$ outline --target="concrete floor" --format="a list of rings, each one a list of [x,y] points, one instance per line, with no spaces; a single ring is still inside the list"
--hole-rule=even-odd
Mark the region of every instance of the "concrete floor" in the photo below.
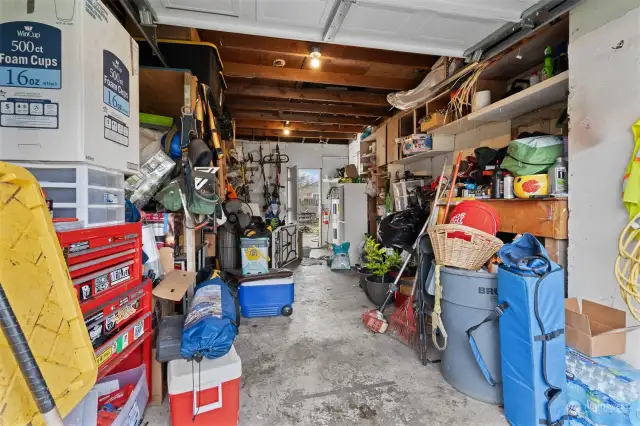
[[[361,321],[361,313],[373,307],[359,287],[356,273],[333,273],[325,265],[295,267],[296,300],[291,318],[279,317],[256,319],[243,319],[235,345],[242,362],[242,378],[240,420],[241,426],[332,425],[503,425],[507,424],[499,408],[476,401],[457,392],[445,382],[440,373],[438,364],[422,366],[411,349],[384,335],[376,335],[366,330]],[[164,406],[147,408],[142,426],[158,426],[171,424],[166,399]],[[437,351],[430,358],[437,359]]]

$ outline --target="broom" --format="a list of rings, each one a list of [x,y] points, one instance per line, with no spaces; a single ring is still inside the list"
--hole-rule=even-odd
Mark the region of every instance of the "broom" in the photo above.
[[[419,269],[414,278],[410,297],[406,300],[400,308],[392,315],[389,330],[393,337],[405,344],[412,347],[416,346],[417,340],[417,331],[415,314],[413,306],[414,304],[414,297],[419,274]],[[430,215],[426,224],[429,227],[436,223],[435,212],[439,198],[442,186],[441,186],[446,166],[445,162],[438,186]],[[455,185],[455,179],[458,168],[456,167],[453,178],[453,185]],[[458,158],[458,166],[460,161],[460,155]],[[421,233],[416,241],[419,241]]]
[[[362,315],[363,322],[367,328],[376,333],[383,333],[388,329],[388,324],[384,317],[383,313],[385,308],[390,301],[393,294],[393,289],[396,288],[401,277],[412,256],[410,254],[405,261],[396,277],[394,282],[390,287],[385,300],[379,308],[365,312]],[[433,217],[441,191],[446,165],[445,163],[439,180],[433,207],[431,213],[431,214],[425,223],[412,247],[413,250],[415,250],[421,236],[433,220]],[[412,294],[413,294],[415,287],[415,281],[412,290]],[[415,320],[414,322],[414,335],[415,333]],[[413,305],[413,300],[411,300],[411,305]],[[413,307],[411,306],[411,310],[413,313]]]
[[[414,296],[419,272],[417,271],[414,278],[410,297],[404,302],[400,308],[396,310],[391,317],[389,331],[392,336],[406,345],[413,347],[416,343],[416,331],[417,331],[413,306],[414,302]]]

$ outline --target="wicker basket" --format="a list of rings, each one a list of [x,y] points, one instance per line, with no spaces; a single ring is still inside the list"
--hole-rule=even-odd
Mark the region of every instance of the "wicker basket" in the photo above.
[[[482,267],[500,248],[503,244],[501,240],[491,235],[476,229],[462,225],[450,224],[432,226],[428,231],[434,251],[436,263],[442,265],[456,267],[464,269],[476,271]],[[460,233],[470,237],[469,242],[465,239],[451,237],[451,233]]]

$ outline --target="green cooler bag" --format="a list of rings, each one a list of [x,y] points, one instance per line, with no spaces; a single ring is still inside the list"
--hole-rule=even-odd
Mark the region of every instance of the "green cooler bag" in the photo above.
[[[519,139],[511,141],[507,149],[507,153],[501,165],[501,168],[509,171],[518,176],[533,175],[543,173],[554,164],[557,157],[561,157],[563,153],[563,141],[561,137],[553,136],[539,136]]]

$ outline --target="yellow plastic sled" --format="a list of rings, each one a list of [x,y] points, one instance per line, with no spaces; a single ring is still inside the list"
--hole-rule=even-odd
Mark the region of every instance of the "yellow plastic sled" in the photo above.
[[[92,347],[61,249],[40,187],[35,178],[26,169],[0,161],[0,284],[4,290],[62,417],[66,416],[94,385],[97,377],[97,368]],[[4,335],[0,331],[0,425],[8,426],[33,424],[40,425],[44,423]]]

